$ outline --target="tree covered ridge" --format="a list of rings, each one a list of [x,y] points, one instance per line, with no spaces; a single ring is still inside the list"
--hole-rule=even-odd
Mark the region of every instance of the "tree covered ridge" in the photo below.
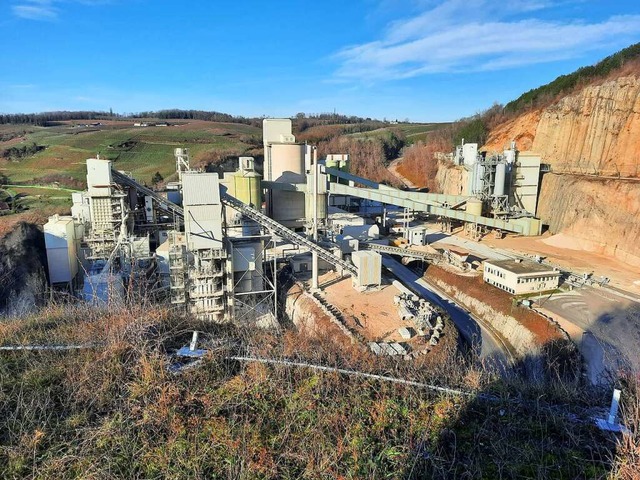
[[[640,58],[640,43],[636,43],[614,54],[607,57],[594,65],[582,67],[572,73],[565,75],[561,75],[551,82],[547,84],[528,91],[516,99],[506,104],[503,110],[507,113],[517,113],[531,107],[539,106],[561,94],[569,92],[582,83],[597,79],[603,78],[632,60],[636,60]]]

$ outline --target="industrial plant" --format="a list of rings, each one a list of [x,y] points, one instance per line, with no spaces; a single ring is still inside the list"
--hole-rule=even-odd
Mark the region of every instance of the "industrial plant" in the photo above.
[[[489,232],[540,235],[541,221],[534,217],[540,172],[540,157],[519,154],[514,146],[499,155],[478,154],[477,144],[464,143],[455,151],[455,161],[469,171],[469,189],[459,196],[396,189],[349,173],[349,156],[339,152],[320,159],[315,146],[295,142],[290,119],[265,119],[263,123],[264,163],[261,176],[253,157],[240,157],[236,171],[221,175],[191,169],[188,149],[175,148],[176,181],[167,183],[164,191],[153,190],[101,158],[87,159],[87,191],[73,194],[72,216],[52,216],[44,227],[51,286],[70,292],[87,302],[99,305],[123,301],[137,294],[160,302],[166,301],[204,321],[274,325],[278,318],[278,272],[286,265],[299,277],[307,275],[309,292],[321,291],[320,274],[334,269],[339,277],[350,276],[353,288],[359,292],[379,289],[383,281],[382,255],[395,255],[407,261],[416,260],[447,264],[462,270],[470,268],[464,256],[452,251],[439,251],[428,246],[424,221],[438,222],[445,232],[461,224],[471,237]],[[401,288],[394,300],[400,319],[413,319],[418,335],[432,335],[443,327],[441,312]],[[516,294],[516,289],[491,279],[486,281]],[[378,345],[370,347],[374,351],[394,349]],[[405,327],[402,338],[412,338]]]

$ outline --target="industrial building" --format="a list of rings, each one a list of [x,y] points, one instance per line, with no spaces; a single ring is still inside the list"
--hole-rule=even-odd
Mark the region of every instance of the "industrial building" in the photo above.
[[[542,264],[529,261],[505,259],[507,260],[499,260],[485,261],[484,265],[483,278],[485,282],[514,295],[519,295],[544,292],[554,290],[558,287],[561,274],[560,272]]]
[[[541,173],[545,171],[541,162],[541,156],[528,152],[519,152],[514,141],[509,149],[499,154],[478,153],[478,144],[462,142],[462,145],[458,146],[454,154],[454,163],[463,166],[468,173],[468,182],[464,193],[473,196],[475,200],[467,202],[467,210],[480,215],[484,210],[497,218],[513,218],[526,217],[534,219],[536,212]]]
[[[418,215],[431,217],[447,225],[457,221],[474,229],[490,229],[533,236],[540,233],[540,223],[526,208],[535,210],[534,182],[529,183],[524,156],[519,164],[515,153],[486,161],[470,143],[461,148],[462,163],[479,172],[470,188],[475,194],[445,195],[397,190],[349,173],[349,155],[337,153],[318,160],[316,147],[296,142],[290,119],[265,119],[263,125],[264,154],[263,177],[250,157],[240,157],[237,170],[221,175],[192,170],[187,149],[174,149],[177,181],[169,183],[165,192],[157,192],[141,184],[129,173],[116,170],[110,161],[98,158],[87,159],[87,191],[74,194],[71,217],[53,216],[44,228],[51,283],[91,302],[126,301],[136,294],[157,302],[167,302],[204,320],[219,322],[277,318],[277,272],[286,264],[298,273],[311,272],[311,289],[318,289],[318,271],[330,269],[352,277],[353,287],[360,291],[381,286],[381,254],[393,254],[425,260],[436,258],[436,254],[389,245],[388,233],[401,236],[408,245],[419,247],[427,243],[424,227],[411,224]],[[346,207],[356,205],[357,212],[348,212]],[[374,206],[380,211],[374,215],[368,210]]]

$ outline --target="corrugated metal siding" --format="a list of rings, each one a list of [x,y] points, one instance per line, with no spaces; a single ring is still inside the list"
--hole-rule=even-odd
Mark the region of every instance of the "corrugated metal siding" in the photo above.
[[[183,188],[183,205],[213,205],[220,204],[220,195],[218,177],[217,173],[187,173],[182,176]]]
[[[185,206],[185,230],[187,234],[187,240],[191,249],[218,249],[222,248],[222,210],[220,205],[198,205],[194,206]]]

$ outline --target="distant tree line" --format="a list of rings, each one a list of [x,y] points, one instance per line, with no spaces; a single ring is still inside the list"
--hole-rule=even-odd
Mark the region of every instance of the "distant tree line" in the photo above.
[[[77,120],[141,119],[186,120],[198,120],[235,123],[260,126],[264,117],[243,117],[215,111],[170,109],[155,111],[144,111],[126,114],[119,114],[112,111],[61,111],[34,113],[0,114],[0,124],[30,124],[40,126],[46,126],[54,122]],[[344,124],[360,124],[368,122],[377,122],[382,125],[385,123],[366,118],[333,113],[309,114],[299,113],[292,119],[297,125],[298,131],[302,131],[313,126],[339,123]]]
[[[54,112],[32,113],[25,114],[23,113],[15,114],[0,114],[0,124],[28,124],[40,126],[46,126],[53,122],[76,120],[99,120],[112,118],[108,112],[90,111],[58,111]]]

